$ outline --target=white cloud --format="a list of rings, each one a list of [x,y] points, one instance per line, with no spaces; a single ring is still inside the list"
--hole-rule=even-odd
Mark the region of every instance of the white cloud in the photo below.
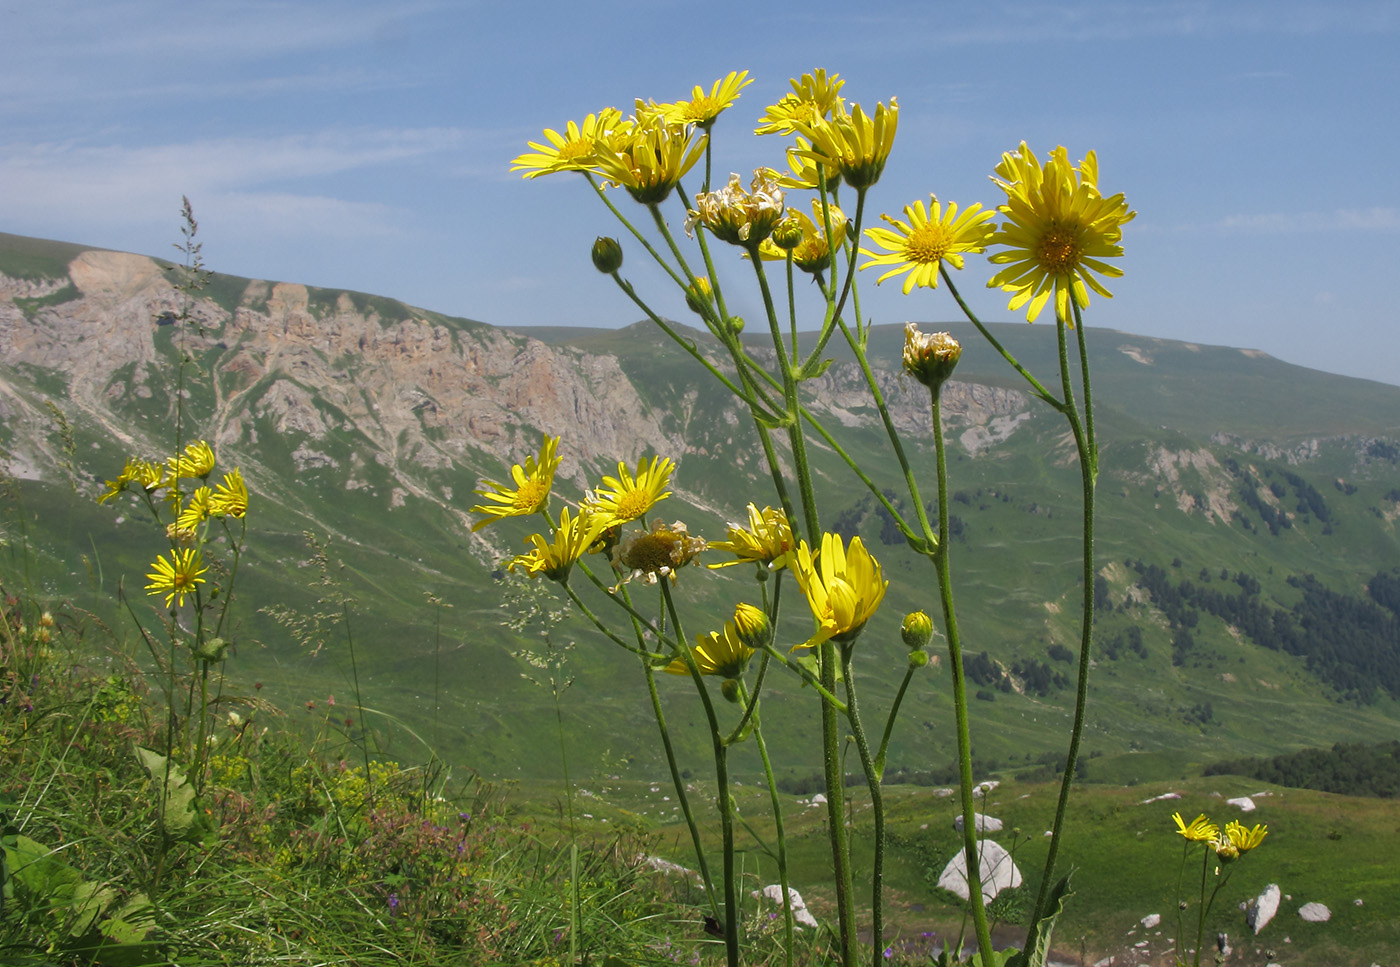
[[[1306,232],[1387,232],[1400,230],[1400,209],[1385,207],[1375,207],[1364,209],[1337,209],[1330,212],[1296,212],[1229,215],[1217,224],[1223,231],[1265,234],[1290,234]]]

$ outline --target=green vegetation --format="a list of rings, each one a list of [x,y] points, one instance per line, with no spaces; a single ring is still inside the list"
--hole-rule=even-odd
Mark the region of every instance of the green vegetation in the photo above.
[[[1344,795],[1389,798],[1400,798],[1400,740],[1380,743],[1336,743],[1330,749],[1307,749],[1266,759],[1250,758],[1214,763],[1205,768],[1203,775],[1233,775],[1246,776],[1282,786],[1311,789]]]

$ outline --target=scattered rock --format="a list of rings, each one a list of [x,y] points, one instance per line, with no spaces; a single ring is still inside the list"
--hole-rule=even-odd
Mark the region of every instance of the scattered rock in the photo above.
[[[1161,923],[1161,915],[1154,913],[1142,918],[1140,922],[1143,927],[1149,929],[1156,927]]]
[[[1269,884],[1260,895],[1250,902],[1246,915],[1247,922],[1256,935],[1270,922],[1277,913],[1281,899],[1281,890],[1277,884]]]
[[[815,805],[824,804],[828,801],[824,794],[818,793],[811,798],[811,804]]]
[[[1358,898],[1354,900],[1354,904],[1359,907],[1364,905],[1362,898]]]
[[[1256,810],[1256,805],[1250,797],[1238,797],[1226,800],[1227,805],[1237,806],[1241,811],[1247,813]]]
[[[1002,820],[979,813],[974,813],[975,830],[980,833],[1001,831],[1004,825]],[[964,827],[964,817],[960,814],[955,817],[954,822],[955,827],[958,831],[962,831]]]
[[[984,902],[989,902],[1001,891],[1019,886],[1022,882],[1022,876],[1008,852],[996,842],[985,840],[979,843],[979,867]],[[938,887],[948,890],[965,900],[969,898],[967,879],[966,853],[959,849],[943,870],[937,883]]]
[[[1170,800],[1178,800],[1182,797],[1180,793],[1172,792],[1168,792],[1161,795],[1142,800],[1140,804],[1148,804],[1161,801]]]
[[[790,906],[795,922],[806,927],[817,928],[819,924],[809,911],[797,890],[789,887],[788,892]],[[780,884],[774,884],[766,887],[761,891],[753,891],[751,895],[755,897],[761,896],[780,906],[782,905],[782,888]]]
[[[1298,914],[1304,920],[1310,922],[1325,922],[1330,920],[1331,913],[1328,907],[1318,902],[1309,902],[1300,907]]]

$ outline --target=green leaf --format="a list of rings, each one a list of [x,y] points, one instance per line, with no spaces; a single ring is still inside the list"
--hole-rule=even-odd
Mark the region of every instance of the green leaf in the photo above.
[[[1054,886],[1048,898],[1048,913],[1035,924],[1027,939],[1026,952],[1020,955],[1011,963],[1010,967],[1045,967],[1049,958],[1054,926],[1064,910],[1064,902],[1073,894],[1070,888],[1071,872],[1062,877]]]
[[[196,822],[195,793],[183,771],[166,757],[154,751],[138,746],[135,751],[155,786],[164,789],[160,820],[163,833],[173,839],[179,839],[198,836],[199,832]]]
[[[797,377],[799,381],[815,378],[822,376],[834,361],[831,357],[818,361],[812,361],[805,365]]]

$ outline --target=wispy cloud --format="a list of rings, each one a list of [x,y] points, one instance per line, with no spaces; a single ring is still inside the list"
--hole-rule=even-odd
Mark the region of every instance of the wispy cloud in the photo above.
[[[1218,223],[1219,228],[1228,232],[1263,234],[1293,234],[1307,232],[1390,232],[1400,230],[1400,209],[1385,207],[1374,207],[1362,209],[1338,209],[1328,212],[1299,212],[1240,214],[1227,216]]]

